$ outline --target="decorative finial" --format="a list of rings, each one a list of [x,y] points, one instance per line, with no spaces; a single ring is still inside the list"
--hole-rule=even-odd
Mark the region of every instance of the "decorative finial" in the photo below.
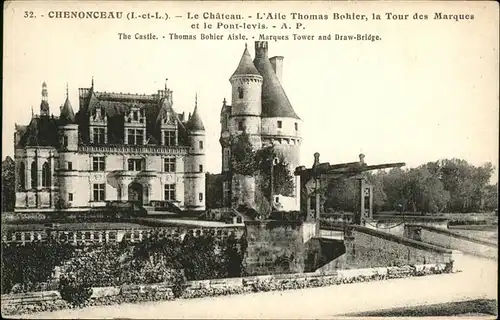
[[[224,98],[223,101],[223,106],[227,106],[226,105],[227,101],[226,103],[226,98]]]
[[[313,167],[315,167],[321,163],[319,161],[320,153],[316,152],[315,154],[314,152],[314,162]]]
[[[33,105],[32,107],[31,105],[31,109],[32,119],[34,116]]]
[[[91,84],[92,89],[94,86],[94,78],[92,75]]]
[[[247,49],[247,43],[245,43],[245,49]]]
[[[42,100],[44,101],[48,101],[48,94],[47,85],[45,81],[42,84]]]
[[[67,99],[69,99],[69,95],[68,82],[66,85],[66,93]]]
[[[167,90],[167,84],[168,78],[166,78],[165,81],[165,90]]]
[[[197,106],[197,93],[196,91],[195,98],[195,109]]]

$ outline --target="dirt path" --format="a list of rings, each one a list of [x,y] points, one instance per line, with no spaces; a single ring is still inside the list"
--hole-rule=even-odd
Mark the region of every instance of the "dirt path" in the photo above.
[[[303,318],[330,318],[335,315],[392,308],[477,299],[497,299],[497,261],[467,256],[463,256],[457,265],[463,272],[453,274],[390,280],[366,283],[360,283],[308,289],[260,293],[209,298],[157,302],[100,307],[93,307],[77,310],[65,310],[34,315],[37,318],[161,318],[191,319],[216,318],[247,318]]]

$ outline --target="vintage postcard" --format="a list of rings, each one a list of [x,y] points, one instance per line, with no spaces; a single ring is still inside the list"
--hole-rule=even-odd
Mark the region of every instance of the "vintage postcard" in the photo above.
[[[1,314],[7,318],[307,319],[384,317],[460,317],[493,319],[497,317],[499,76],[499,5],[492,1],[341,1],[8,1],[4,3],[2,143],[2,273]]]

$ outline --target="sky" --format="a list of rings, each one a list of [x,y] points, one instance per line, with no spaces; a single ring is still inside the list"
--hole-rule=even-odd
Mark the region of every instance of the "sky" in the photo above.
[[[312,35],[343,33],[379,34],[382,40],[377,42],[349,41],[269,41],[269,56],[284,55],[283,86],[294,109],[304,122],[301,161],[307,168],[313,164],[313,152],[320,152],[320,161],[333,163],[357,161],[359,153],[364,153],[368,164],[404,162],[410,167],[445,158],[461,158],[476,166],[490,162],[498,169],[498,75],[498,11],[482,3],[462,5],[458,4],[394,3],[389,7],[373,3],[326,4],[318,2],[306,5],[295,2],[287,6],[275,3],[197,3],[196,12],[239,12],[250,13],[266,11],[319,13],[346,12],[372,13],[397,12],[409,13],[422,12],[431,15],[437,11],[473,13],[476,19],[467,21],[303,21],[308,29],[265,31],[269,34],[291,34],[295,32]],[[248,30],[241,32],[249,37],[249,41],[118,40],[118,32],[166,35],[172,31],[181,34],[210,33],[191,29],[191,22],[180,18],[172,22],[154,21],[47,19],[39,16],[52,10],[72,10],[167,11],[172,15],[183,15],[194,9],[185,4],[119,2],[113,3],[18,3],[5,6],[2,157],[13,155],[14,124],[29,124],[32,108],[39,113],[42,81],[47,83],[51,110],[55,116],[64,102],[68,83],[70,100],[76,113],[78,109],[78,88],[90,86],[93,76],[96,91],[140,93],[151,94],[164,87],[165,77],[174,93],[174,109],[178,112],[192,112],[196,93],[199,107],[207,132],[207,169],[211,172],[221,172],[220,131],[220,112],[223,99],[231,100],[230,76],[237,67],[246,43],[253,58],[254,45],[252,37],[263,32]],[[38,15],[38,19],[23,19],[23,12],[29,9]],[[497,169],[491,181],[497,182]],[[225,35],[228,31],[216,30]]]

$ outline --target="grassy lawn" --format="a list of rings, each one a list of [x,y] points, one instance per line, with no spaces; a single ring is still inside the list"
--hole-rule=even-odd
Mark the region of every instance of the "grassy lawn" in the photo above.
[[[413,307],[383,310],[353,314],[347,316],[378,317],[408,317],[451,316],[467,315],[468,316],[480,316],[497,315],[498,311],[497,300],[486,300],[480,299],[470,301],[445,303],[443,304],[437,304]]]

